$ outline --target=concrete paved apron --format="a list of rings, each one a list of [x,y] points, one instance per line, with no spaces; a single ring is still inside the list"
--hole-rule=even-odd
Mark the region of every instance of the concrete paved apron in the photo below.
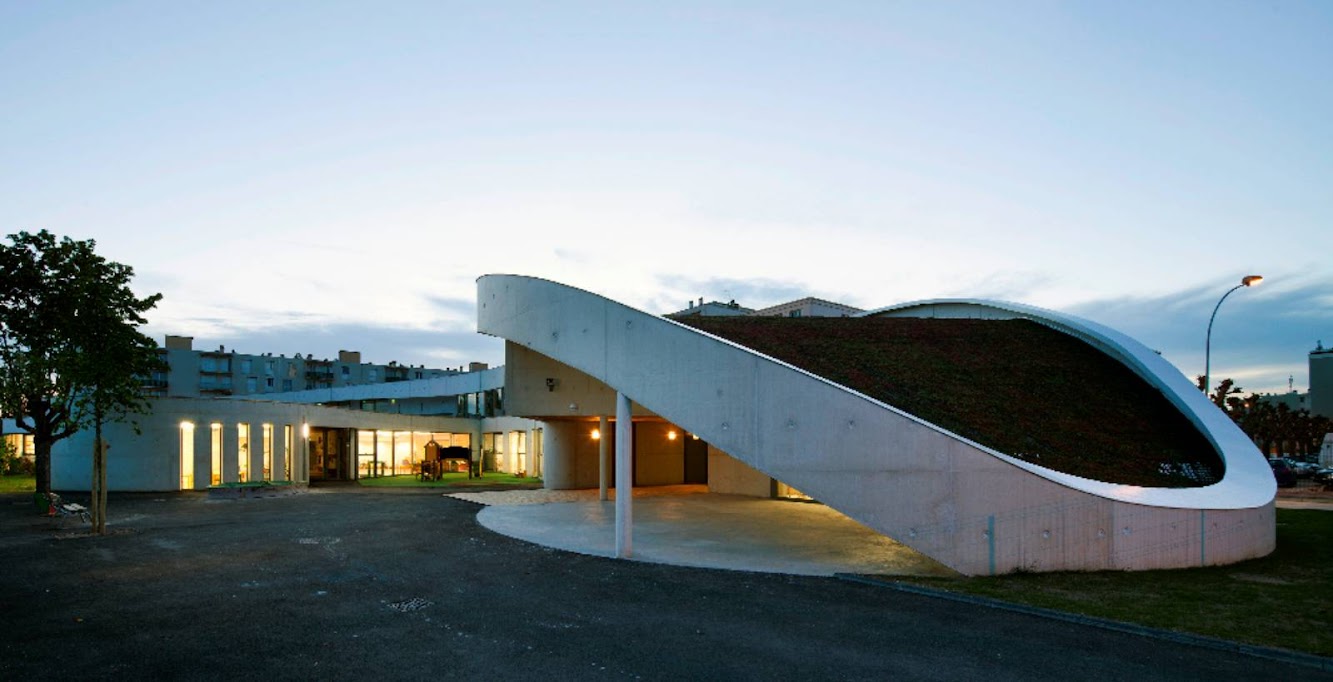
[[[818,504],[706,493],[704,486],[673,486],[663,489],[636,489],[634,507],[634,560],[672,565],[804,575],[825,576],[841,573],[916,575],[951,575],[951,570],[899,543],[866,528],[831,508]],[[483,526],[501,534],[550,547],[583,554],[608,557],[614,555],[614,502],[598,502],[595,491],[539,491],[459,493],[450,496],[487,505],[476,517]]]

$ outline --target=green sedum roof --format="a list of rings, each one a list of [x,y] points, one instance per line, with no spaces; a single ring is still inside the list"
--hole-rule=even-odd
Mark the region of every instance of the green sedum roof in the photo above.
[[[864,394],[990,448],[1040,466],[1081,477],[1113,483],[1153,487],[1196,487],[1220,480],[1224,465],[1211,443],[1162,394],[1122,364],[1076,338],[1026,320],[925,319],[919,318],[847,318],[699,317],[680,322],[767,355]]]

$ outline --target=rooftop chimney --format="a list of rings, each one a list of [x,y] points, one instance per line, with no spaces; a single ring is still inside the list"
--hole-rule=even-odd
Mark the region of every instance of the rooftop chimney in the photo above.
[[[164,347],[169,350],[192,350],[192,345],[193,337],[170,335],[166,335],[165,340]]]

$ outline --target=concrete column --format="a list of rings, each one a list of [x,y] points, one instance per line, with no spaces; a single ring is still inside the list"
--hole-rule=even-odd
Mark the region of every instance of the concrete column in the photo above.
[[[610,473],[610,447],[609,418],[603,415],[598,417],[598,431],[600,435],[599,444],[599,500],[606,502],[609,498],[608,492]]]
[[[272,446],[271,469],[272,480],[276,481],[289,480],[285,464],[286,445],[284,437],[284,423],[272,423]]]
[[[537,478],[542,477],[542,463],[538,455],[538,451],[536,435],[537,431],[534,427],[530,427],[527,432],[527,455],[529,472],[529,476]]]
[[[616,426],[616,504],[616,558],[629,558],[632,554],[632,478],[633,468],[632,457],[633,441],[631,403],[628,397],[618,391],[617,395]]]
[[[470,445],[472,452],[472,456],[476,458],[477,463],[477,472],[479,475],[484,473],[484,455],[482,451],[482,444],[483,424],[482,420],[478,419],[473,421],[473,427],[470,433]]]
[[[227,422],[221,422],[222,478],[222,483],[234,483],[239,481],[239,460],[237,431],[235,425]]]
[[[555,490],[577,488],[577,459],[579,439],[588,437],[581,423],[569,421],[552,421],[547,423],[545,431],[545,455],[543,465],[543,488]]]
[[[299,461],[294,461],[294,467],[298,470],[299,480],[308,484],[309,480],[309,423],[303,416],[301,424],[297,426],[297,432],[296,434],[297,444],[296,448],[299,455]]]
[[[194,490],[206,490],[211,484],[211,432],[208,421],[196,420],[194,424]]]

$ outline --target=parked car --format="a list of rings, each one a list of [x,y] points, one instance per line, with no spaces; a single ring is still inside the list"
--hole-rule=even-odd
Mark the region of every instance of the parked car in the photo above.
[[[1285,459],[1277,458],[1273,458],[1268,460],[1276,480],[1278,487],[1293,487],[1297,485],[1297,475],[1291,466]]]
[[[1291,466],[1299,478],[1308,478],[1314,475],[1320,468],[1317,464],[1310,462],[1293,462]]]
[[[1325,485],[1333,485],[1333,468],[1320,468],[1313,474],[1313,480],[1317,483]]]

